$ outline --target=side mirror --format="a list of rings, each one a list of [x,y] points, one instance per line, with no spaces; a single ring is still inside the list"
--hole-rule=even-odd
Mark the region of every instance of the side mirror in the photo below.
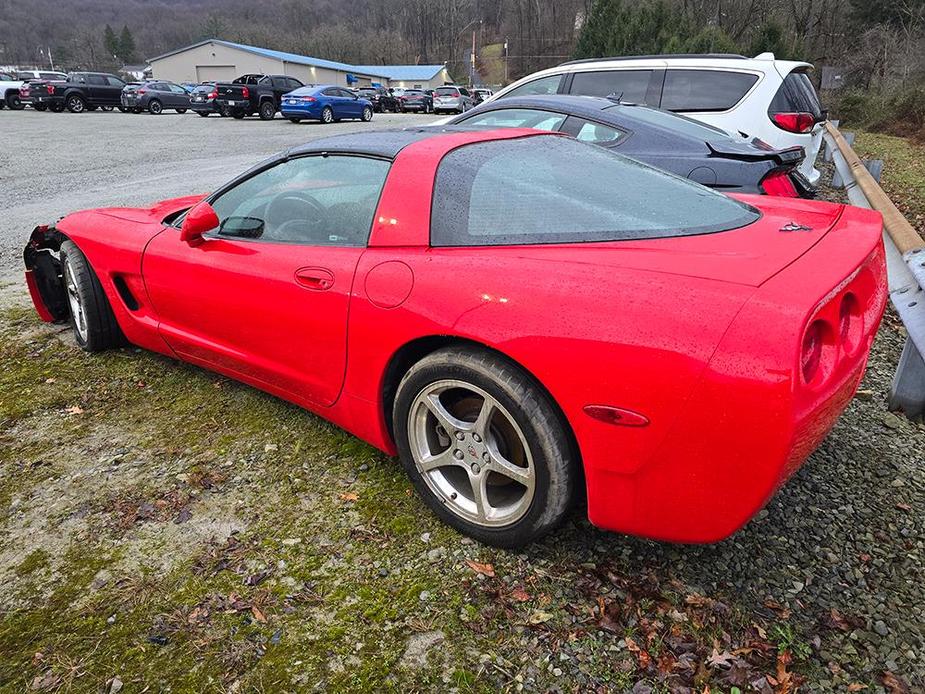
[[[189,210],[186,215],[180,229],[180,239],[190,244],[194,244],[201,240],[202,235],[218,227],[220,223],[216,213],[209,203],[203,201],[198,204]]]

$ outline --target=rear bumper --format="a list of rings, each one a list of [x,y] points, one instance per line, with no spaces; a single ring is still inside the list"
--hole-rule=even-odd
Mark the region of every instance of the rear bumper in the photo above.
[[[644,431],[600,423],[595,433],[606,440],[578,439],[585,466],[590,521],[601,528],[663,540],[691,543],[715,542],[731,535],[750,520],[820,444],[849,403],[864,374],[869,352],[887,300],[883,243],[868,233],[856,237],[850,227],[830,232],[813,250],[761,286],[744,306],[723,337],[689,398],[677,403],[677,414],[666,437],[637,460],[615,460],[612,451],[632,449],[622,437],[644,436]],[[799,368],[800,348],[807,323],[820,317],[837,324],[841,303],[848,292],[863,300],[862,326],[852,347],[832,346],[824,378],[811,387],[803,383]],[[845,262],[846,272],[836,279],[820,270],[820,258]],[[875,222],[873,214],[866,221],[867,233]]]
[[[212,100],[208,101],[202,102],[190,102],[190,109],[197,112],[217,113],[221,110],[219,105]]]
[[[325,106],[317,101],[312,104],[304,105],[298,105],[282,104],[281,111],[283,117],[288,118],[319,119]]]
[[[36,104],[53,105],[59,104],[64,105],[64,96],[48,95],[37,95],[33,94],[30,97],[30,103]]]

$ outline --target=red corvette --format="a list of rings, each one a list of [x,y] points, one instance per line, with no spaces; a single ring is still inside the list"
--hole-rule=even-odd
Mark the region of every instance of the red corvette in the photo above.
[[[45,321],[72,321],[78,345],[91,352],[129,342],[242,380],[314,411],[402,461],[423,499],[441,519],[482,541],[501,546],[519,546],[555,528],[585,485],[589,520],[602,528],[673,541],[710,542],[731,534],[750,519],[826,435],[858,386],[887,297],[880,216],[865,210],[825,203],[744,196],[734,199],[567,137],[527,130],[463,131],[430,129],[331,136],[287,151],[242,175],[211,195],[164,201],[146,209],[112,208],[79,212],[35,230],[25,251],[26,277],[36,308]]]

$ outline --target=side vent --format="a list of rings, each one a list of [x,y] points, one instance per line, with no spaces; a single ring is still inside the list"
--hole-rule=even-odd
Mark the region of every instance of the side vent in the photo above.
[[[130,290],[123,277],[117,275],[113,277],[113,282],[125,306],[131,311],[137,311],[141,306]]]

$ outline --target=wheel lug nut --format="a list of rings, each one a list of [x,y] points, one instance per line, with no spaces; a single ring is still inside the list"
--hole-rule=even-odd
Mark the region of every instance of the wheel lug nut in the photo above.
[[[483,461],[487,463],[490,462],[490,455],[487,451],[482,454]]]
[[[479,442],[481,442],[481,437],[476,433],[475,432],[472,436],[473,440],[478,443]]]
[[[464,433],[458,430],[455,434],[456,439],[462,441],[465,437]]]
[[[463,460],[464,456],[463,452],[459,450],[455,450],[453,454],[454,458],[458,460]]]

